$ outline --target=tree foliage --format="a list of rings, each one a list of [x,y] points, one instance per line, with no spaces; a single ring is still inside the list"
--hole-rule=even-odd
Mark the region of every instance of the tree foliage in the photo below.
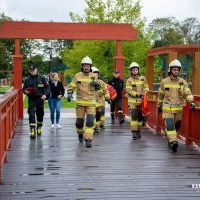
[[[179,21],[177,20],[173,17],[170,17],[166,18],[159,18],[155,19],[150,23],[149,28],[149,29],[153,31],[154,35],[153,39],[154,47],[158,47],[167,45],[178,44],[183,44],[183,36],[181,32],[180,25]]]
[[[2,39],[0,39],[0,69],[7,70],[9,70],[10,66],[11,66],[12,54],[14,47],[14,40]],[[1,13],[0,16],[0,25],[4,22],[8,20],[12,20],[11,18],[7,16],[3,13]]]
[[[184,40],[186,44],[200,44],[200,23],[198,19],[192,17],[190,18],[186,18],[183,22],[182,20],[181,25],[180,27]]]
[[[186,44],[200,44],[200,23],[198,19],[194,18],[186,18],[186,19],[182,21],[178,21],[176,18],[172,17],[167,17],[169,18],[157,18],[152,21],[149,26],[149,30],[153,31],[154,36],[153,43],[154,43],[154,47],[158,47],[167,45]]]
[[[138,62],[143,68],[145,64],[146,52],[150,47],[150,38],[148,34],[144,30],[144,19],[141,18],[141,9],[140,2],[135,0],[86,0],[87,8],[86,8],[83,16],[78,15],[74,13],[70,13],[72,21],[77,22],[102,23],[127,23],[131,24],[138,29],[138,40],[131,42],[123,42],[123,54],[126,58],[125,63],[126,70],[132,61]],[[83,57],[87,55],[91,57],[93,61],[95,66],[99,68],[102,76],[107,79],[111,76],[114,67],[114,63],[113,58],[116,54],[116,46],[115,41],[75,41],[73,49],[65,49],[62,54],[62,58],[69,67],[69,72],[72,76],[76,72],[80,70],[80,62]],[[129,73],[127,69],[126,73]]]

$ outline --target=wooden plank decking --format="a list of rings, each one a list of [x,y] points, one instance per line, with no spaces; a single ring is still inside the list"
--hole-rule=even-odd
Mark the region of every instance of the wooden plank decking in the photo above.
[[[143,136],[141,140],[137,141],[132,141],[127,122],[123,125],[110,125],[108,118],[106,121],[106,129],[99,135],[95,135],[94,139],[93,148],[87,149],[82,145],[78,143],[77,137],[74,126],[75,118],[67,118],[63,119],[63,125],[61,130],[50,130],[50,120],[46,118],[43,130],[44,134],[41,138],[30,142],[29,135],[28,120],[19,121],[14,138],[12,142],[12,146],[8,154],[7,162],[4,166],[3,173],[3,182],[0,186],[0,200],[25,200],[42,199],[75,200],[98,199],[106,200],[117,199],[121,200],[128,199],[138,199],[165,200],[178,199],[184,200],[193,199],[200,199],[200,190],[192,188],[192,184],[200,184],[200,152],[194,148],[188,147],[182,144],[177,153],[173,154],[168,151],[165,139],[160,136],[153,134],[151,129],[143,129]]]

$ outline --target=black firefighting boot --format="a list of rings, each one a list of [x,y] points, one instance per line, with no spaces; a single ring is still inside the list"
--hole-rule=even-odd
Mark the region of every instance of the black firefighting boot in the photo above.
[[[135,140],[137,139],[137,132],[136,131],[132,131],[132,139]]]
[[[90,139],[85,139],[85,142],[86,148],[91,148],[92,146],[92,140]]]
[[[111,124],[114,124],[115,123],[115,119],[114,114],[111,114]]]
[[[83,134],[78,134],[78,139],[80,143],[83,143]]]
[[[137,131],[136,134],[137,138],[141,138],[141,131]]]
[[[31,134],[30,137],[31,139],[35,139],[36,137],[36,126],[34,126],[30,125],[30,130]]]
[[[106,129],[105,128],[104,124],[100,124],[100,128],[102,129]]]
[[[119,117],[119,123],[122,124],[124,123],[124,118],[122,113],[120,113],[122,112],[118,113]]]
[[[99,134],[100,133],[99,130],[98,126],[94,128],[94,134]]]
[[[42,135],[42,122],[38,122],[37,125],[37,135],[40,136]]]
[[[178,142],[176,141],[174,141],[170,143],[170,147],[172,150],[172,152],[177,152],[178,144]]]

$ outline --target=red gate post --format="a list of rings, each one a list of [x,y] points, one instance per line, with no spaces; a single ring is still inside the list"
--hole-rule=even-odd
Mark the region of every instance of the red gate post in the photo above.
[[[18,89],[19,91],[18,95],[19,97],[19,106],[18,115],[19,119],[22,119],[23,117],[23,93],[21,89],[22,89],[22,60],[23,56],[21,55],[20,48],[20,39],[15,39],[15,55],[13,55],[13,62],[14,66],[13,70],[14,78],[13,76],[14,85],[14,89]]]
[[[145,73],[147,80],[148,83],[150,90],[154,91],[152,90],[154,90],[153,81],[154,75],[153,77],[154,73],[154,56],[147,56],[146,63],[147,66],[146,71],[146,75]]]
[[[125,58],[122,54],[122,41],[116,41],[116,54],[117,54],[114,58],[114,62],[115,70],[119,70],[120,72],[120,78],[122,78],[123,80],[124,74],[124,62]],[[127,112],[128,105],[127,96],[126,98],[126,93],[124,90],[122,100],[122,110],[124,115],[126,115],[128,111]]]
[[[194,55],[194,65],[192,71],[192,90],[193,94],[198,95],[200,95],[200,78],[199,80],[200,74],[200,50],[199,52],[195,52]]]
[[[114,58],[114,63],[115,69],[120,71],[120,78],[123,78],[124,76],[124,62],[125,58],[122,54],[122,41],[116,41],[116,52],[117,54]]]

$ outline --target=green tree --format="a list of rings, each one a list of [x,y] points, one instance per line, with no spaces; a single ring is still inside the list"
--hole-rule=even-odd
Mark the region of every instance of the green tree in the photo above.
[[[87,8],[86,8],[83,16],[74,13],[70,13],[71,18],[73,22],[105,23],[128,23],[132,24],[136,28],[137,28],[139,33],[138,40],[133,42],[123,42],[123,54],[126,58],[126,63],[125,61],[126,68],[133,60],[137,62],[144,68],[145,64],[146,53],[150,46],[150,36],[144,30],[144,19],[141,18],[141,7],[139,1],[131,0],[86,0]],[[72,75],[80,70],[80,62],[83,57],[87,55],[91,57],[94,61],[94,65],[99,68],[103,77],[108,78],[111,76],[114,66],[113,57],[116,53],[115,45],[115,41],[75,41],[72,49],[65,49],[62,53],[62,58],[69,68],[68,72]]]
[[[183,34],[182,34],[179,21],[175,18],[173,17],[169,17],[167,18],[157,18],[152,21],[149,26],[149,30],[153,31],[154,38],[153,41],[154,47],[159,47],[167,45],[178,44],[183,44],[184,42]]]
[[[14,48],[14,40],[6,39],[0,39],[0,69],[7,70],[9,70],[11,67],[12,56]],[[11,20],[12,20],[11,18],[7,16],[3,13],[1,13],[0,16],[0,25],[6,21]]]
[[[181,22],[180,27],[181,30],[184,38],[185,43],[188,44],[200,44],[200,23],[198,19],[194,18],[186,18],[185,20]]]

